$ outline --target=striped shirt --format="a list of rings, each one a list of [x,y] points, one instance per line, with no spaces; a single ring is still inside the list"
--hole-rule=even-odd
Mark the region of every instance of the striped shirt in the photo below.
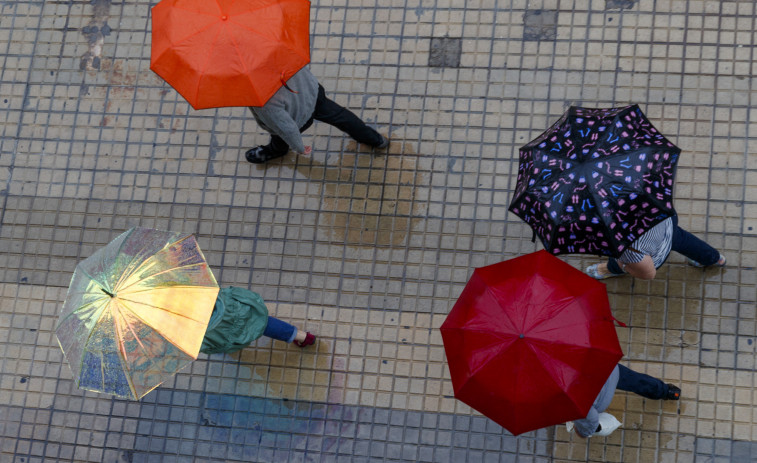
[[[641,262],[645,255],[649,255],[653,260],[655,268],[659,268],[664,262],[671,251],[673,231],[673,222],[672,217],[659,223],[647,231],[636,240],[623,252],[618,261],[627,264]]]

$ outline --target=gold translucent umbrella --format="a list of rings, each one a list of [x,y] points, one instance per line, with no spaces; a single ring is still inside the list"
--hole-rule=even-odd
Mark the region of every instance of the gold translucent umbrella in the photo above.
[[[132,228],[78,264],[72,278],[56,329],[56,336],[79,388],[108,393],[124,398],[139,399],[166,380],[197,357],[219,290],[218,285],[193,235],[189,235],[143,228]]]

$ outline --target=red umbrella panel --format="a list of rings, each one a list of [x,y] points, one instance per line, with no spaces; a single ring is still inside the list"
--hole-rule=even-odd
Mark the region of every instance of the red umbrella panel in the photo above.
[[[151,69],[164,79],[196,109],[233,106],[263,106],[283,84],[310,61],[309,26],[310,1],[306,0],[163,0],[152,8]]]
[[[605,382],[622,355],[604,285],[543,250],[493,265],[476,269],[442,326],[441,330],[455,395],[460,400],[493,420],[515,435],[585,417]]]

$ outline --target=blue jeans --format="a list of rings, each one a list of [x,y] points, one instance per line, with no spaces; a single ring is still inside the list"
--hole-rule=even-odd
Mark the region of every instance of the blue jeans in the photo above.
[[[263,335],[271,338],[289,343],[293,342],[297,333],[297,328],[290,324],[274,317],[268,316],[268,323],[264,331]]]
[[[616,389],[632,392],[639,395],[650,399],[659,400],[664,398],[667,395],[669,387],[663,381],[645,374],[636,372],[624,366],[619,364],[619,380]]]
[[[678,218],[675,214],[672,219],[673,223],[672,250],[705,266],[713,265],[720,259],[720,252],[702,240],[678,226]],[[620,267],[616,259],[610,258],[607,265],[610,272],[617,275],[625,273]]]

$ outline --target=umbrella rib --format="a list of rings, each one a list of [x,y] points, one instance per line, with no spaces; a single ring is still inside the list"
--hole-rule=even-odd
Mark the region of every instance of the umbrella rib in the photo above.
[[[211,58],[213,54],[209,53],[199,75],[198,83],[195,95],[194,101],[199,101],[201,85],[198,84],[204,77],[209,66],[210,66]],[[220,28],[211,42],[211,43],[215,44],[218,37],[224,28]],[[215,46],[212,47],[215,48]]]
[[[140,349],[145,357],[149,357],[149,355],[143,344],[131,325],[124,320],[124,324],[128,326],[128,329],[132,334]],[[128,363],[125,352],[123,349],[123,343],[119,342],[119,351],[123,357],[123,363],[125,371],[129,371]],[[128,384],[135,397],[138,397],[133,381],[129,375],[125,375]],[[120,325],[116,324],[117,334],[120,338],[119,341],[123,340],[123,334],[120,328]],[[119,317],[124,318],[119,309],[117,312]]]
[[[138,252],[135,253],[119,276],[117,281],[113,288],[107,288],[113,293],[127,278],[138,270],[151,256],[145,257],[140,256],[145,247],[141,247]],[[122,253],[122,249],[125,245],[129,238],[128,236],[121,244],[118,250],[114,255],[127,255]],[[142,261],[138,261],[138,257],[142,257]]]
[[[260,95],[257,92],[256,87],[253,82],[246,62],[242,58],[240,51],[239,44],[235,41],[233,36],[229,33],[229,38],[232,44],[242,66],[243,66],[245,71],[244,74],[250,84],[250,91],[256,95],[257,99],[261,99]],[[256,34],[259,35],[263,36],[260,34]]]
[[[100,282],[82,266],[80,265],[76,268],[79,270],[90,280],[95,282],[99,284]]]
[[[275,38],[272,38],[261,33],[254,29],[252,29],[246,25],[241,23],[234,22],[237,26],[256,35],[264,38],[269,41],[276,40]],[[309,57],[302,55],[295,50],[290,47],[286,47],[286,49],[293,52],[299,56],[309,62]],[[249,10],[250,12],[262,9],[262,7],[253,10]]]
[[[151,307],[158,310],[169,313],[178,317],[195,322],[199,321],[178,312],[174,312],[166,309],[166,308],[147,303],[142,302],[129,299],[121,297],[118,298],[123,302],[127,302],[135,304],[139,304],[147,307]],[[150,326],[147,322],[140,317],[133,309],[129,308],[127,309],[137,317],[144,323],[149,326]]]
[[[521,330],[523,326],[519,327],[518,328],[518,323],[512,318],[510,313],[507,311],[503,311],[502,314],[503,315],[507,317],[513,327],[516,327],[517,330]],[[498,295],[494,292],[492,287],[487,285],[486,290],[489,295],[496,300]]]
[[[123,287],[118,289],[119,293],[149,278],[153,278],[160,275],[178,270],[187,269],[198,266],[203,266],[208,264],[205,261],[201,262],[177,266],[148,275],[135,282]],[[186,287],[194,287],[191,285],[180,285]]]
[[[122,307],[130,312],[145,325],[152,328],[152,326],[146,321],[135,311],[126,304],[122,304]],[[155,308],[162,311],[167,312],[185,319],[193,321],[198,321],[185,316],[182,314],[174,312],[170,312],[160,307],[155,306],[148,304],[143,304],[144,305]],[[191,357],[193,356],[166,337],[162,335],[160,336],[165,339],[186,355]],[[141,303],[133,301],[126,299],[121,302],[126,302],[142,304]]]
[[[212,23],[207,26],[203,28],[192,31],[174,42],[170,42],[172,47],[181,43],[204,32],[213,27],[216,23]],[[183,10],[188,12],[207,16],[214,17],[214,15],[193,10],[185,8],[175,6],[172,8]],[[162,53],[160,56],[156,57],[154,61],[158,61],[163,55]],[[166,51],[169,49],[167,47]]]
[[[170,241],[160,249],[143,258],[141,261],[132,266],[132,262],[136,262],[136,257],[139,256],[144,247],[136,254],[125,271],[121,275],[117,284],[113,289],[119,288],[120,284],[129,276],[137,272],[143,267],[153,258],[160,253],[165,250],[168,245],[172,244],[174,245],[180,243],[190,237],[192,235],[189,235],[177,240],[172,242]]]
[[[96,304],[96,303],[103,302],[100,300],[95,300],[97,301],[92,301],[80,306],[73,310],[68,314],[60,318],[58,322],[58,326],[59,326],[65,321],[74,316],[83,309]],[[105,295],[103,295],[104,299]]]
[[[310,61],[310,57],[308,56],[304,56],[298,52],[299,51],[290,47],[286,47],[288,50],[299,56],[306,61],[306,63]],[[279,7],[283,10],[282,2],[278,3]],[[308,25],[308,42],[310,37],[309,28],[309,23]]]
[[[565,396],[567,396],[575,409],[578,413],[581,409],[581,408],[572,395],[566,393]],[[564,391],[563,387],[559,384],[554,375],[548,373],[547,376],[551,382],[561,390]],[[528,347],[533,353],[533,354],[537,359],[541,356],[539,354],[533,346],[529,344]]]
[[[449,330],[455,330],[473,332],[492,334],[491,330],[481,329],[475,329],[456,327],[458,328],[452,328]],[[514,343],[512,342],[506,345],[501,345],[491,357],[495,357],[510,349]],[[476,373],[486,366],[486,362],[482,362],[476,369],[471,371],[469,377],[473,377]]]
[[[86,347],[96,330],[93,329],[88,332],[86,340],[81,344]],[[103,379],[103,385],[105,376],[103,368],[104,361],[101,361],[101,376]],[[96,320],[95,324],[96,326],[104,315],[105,311],[103,311]],[[86,352],[89,352],[85,349],[83,349],[81,360],[83,363],[83,359]],[[117,331],[118,325],[114,323],[114,327]],[[80,384],[80,379],[78,381],[77,388]],[[136,398],[136,393],[135,396]]]

